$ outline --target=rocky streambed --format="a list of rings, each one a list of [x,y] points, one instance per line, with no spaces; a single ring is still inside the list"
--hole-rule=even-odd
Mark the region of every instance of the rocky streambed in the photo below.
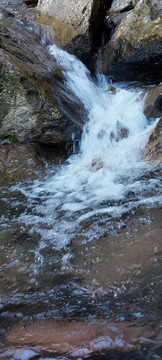
[[[64,0],[60,12],[60,2],[42,1],[3,0],[0,6],[0,183],[1,187],[0,218],[0,358],[5,359],[92,359],[145,360],[160,359],[162,355],[161,342],[162,251],[161,244],[161,187],[160,180],[161,158],[161,107],[162,99],[160,79],[161,54],[159,17],[162,9],[159,1],[74,1],[68,2]],[[59,49],[57,45],[83,60],[89,70],[73,56]]]

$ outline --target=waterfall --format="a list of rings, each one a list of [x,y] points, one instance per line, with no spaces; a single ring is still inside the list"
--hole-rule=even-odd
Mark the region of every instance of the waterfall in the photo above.
[[[54,242],[55,246],[59,248],[68,244],[76,233],[84,231],[83,222],[95,218],[87,230],[89,239],[93,238],[97,222],[97,216],[103,215],[109,218],[118,219],[125,213],[133,210],[141,204],[150,204],[158,200],[157,193],[152,190],[159,186],[158,180],[150,176],[150,166],[144,160],[144,150],[148,137],[149,131],[156,124],[149,121],[143,113],[143,107],[142,92],[138,87],[121,84],[115,84],[116,92],[107,91],[109,83],[104,75],[97,74],[96,79],[92,79],[89,71],[76,57],[58,48],[55,44],[48,47],[49,51],[64,69],[65,85],[83,102],[88,114],[81,141],[79,153],[72,155],[66,163],[60,167],[54,169],[50,168],[45,179],[36,181],[31,185],[27,185],[21,188],[22,193],[29,199],[28,206],[30,210],[27,214],[21,215],[21,220],[33,225],[33,229],[41,234],[42,241],[48,239]]]

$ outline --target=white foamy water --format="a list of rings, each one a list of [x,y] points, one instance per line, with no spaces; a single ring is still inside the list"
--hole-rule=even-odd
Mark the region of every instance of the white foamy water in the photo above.
[[[120,83],[116,89],[116,93],[107,92],[108,83],[104,75],[98,75],[96,81],[92,80],[89,72],[81,62],[73,56],[53,45],[49,47],[49,51],[56,59],[59,65],[63,65],[66,85],[84,104],[88,114],[83,132],[79,154],[71,156],[66,164],[59,168],[57,173],[52,174],[51,170],[46,178],[41,181],[35,181],[32,186],[25,187],[21,190],[29,200],[32,212],[21,216],[26,224],[33,224],[33,228],[40,233],[43,239],[51,239],[57,247],[61,247],[69,243],[76,232],[82,231],[80,226],[81,222],[94,216],[105,214],[112,217],[118,217],[144,203],[150,204],[159,200],[156,193],[150,197],[151,192],[158,186],[158,180],[148,177],[149,165],[143,161],[143,151],[148,138],[149,131],[156,124],[149,125],[148,120],[143,113],[143,101],[141,97],[142,92],[138,89],[125,89]],[[46,244],[42,241],[42,247]]]

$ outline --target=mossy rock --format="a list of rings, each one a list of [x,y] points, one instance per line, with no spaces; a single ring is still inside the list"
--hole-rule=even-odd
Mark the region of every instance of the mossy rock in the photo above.
[[[8,136],[8,139],[10,143],[18,143],[19,141],[17,135],[13,134],[12,136],[12,134]]]

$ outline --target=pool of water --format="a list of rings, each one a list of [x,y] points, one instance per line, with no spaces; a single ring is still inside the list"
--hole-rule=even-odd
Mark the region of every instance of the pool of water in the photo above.
[[[94,321],[115,323],[121,333],[128,333],[127,324],[132,325],[136,329],[142,327],[142,332],[148,336],[147,343],[142,351],[137,339],[137,347],[134,351],[144,359],[148,351],[148,359],[160,359],[161,354],[159,337],[161,333],[162,317],[161,301],[162,291],[162,247],[161,210],[159,205],[150,206],[142,205],[132,212],[129,211],[115,219],[108,214],[96,215],[83,221],[72,235],[71,240],[67,245],[59,248],[51,241],[43,239],[31,226],[20,221],[20,214],[26,211],[26,199],[21,193],[9,192],[4,187],[2,193],[3,214],[1,226],[0,245],[0,286],[1,292],[0,317],[1,357],[5,359],[25,359],[26,345],[29,350],[36,351],[35,346],[21,341],[21,336],[17,334],[16,339],[10,339],[10,332],[14,332],[17,326],[25,326],[29,327],[34,323],[37,327],[43,321],[42,343],[37,348],[38,355],[46,357],[46,351],[51,357],[51,345],[53,336],[50,340],[45,352],[43,352],[43,344],[47,331],[46,327],[53,329],[57,326],[51,321],[68,324],[66,331],[70,333],[71,323],[84,324],[85,328],[89,325],[89,321]],[[59,349],[59,356],[56,350],[52,352],[55,359],[60,358],[63,348],[62,344]],[[125,359],[129,358],[126,351],[124,356],[121,351],[114,355]],[[102,347],[92,356],[104,356]],[[71,359],[70,348],[66,348],[67,357]],[[21,355],[17,355],[17,347],[23,349]],[[97,330],[92,329],[93,337],[97,336]]]

